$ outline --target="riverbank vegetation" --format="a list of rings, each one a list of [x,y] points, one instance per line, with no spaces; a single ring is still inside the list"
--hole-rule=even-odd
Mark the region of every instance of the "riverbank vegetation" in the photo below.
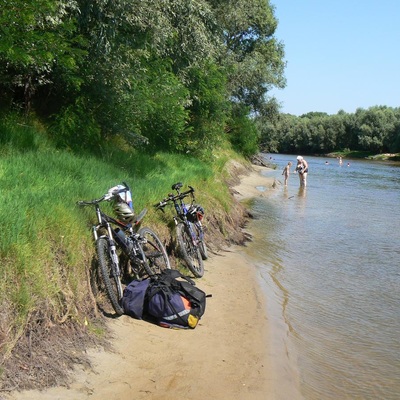
[[[260,118],[259,123],[261,134],[261,147],[270,152],[314,154],[327,154],[335,152],[337,155],[359,157],[369,157],[379,154],[388,153],[392,155],[392,159],[400,160],[400,156],[396,153],[400,153],[400,108],[392,108],[384,106],[376,106],[368,109],[357,109],[354,114],[346,113],[342,111],[335,115],[329,115],[325,113],[313,112],[298,117],[288,114],[282,114],[270,121]]]
[[[276,102],[268,98],[268,90],[274,87],[284,87],[284,72],[283,46],[274,36],[277,25],[273,8],[268,2],[260,0],[244,1],[131,1],[123,0],[111,2],[80,0],[16,0],[1,6],[0,82],[1,96],[0,111],[19,110],[27,115],[34,113],[50,128],[48,132],[59,148],[99,152],[105,140],[118,137],[147,151],[177,151],[207,158],[216,146],[227,137],[238,152],[249,155],[257,151],[258,137],[251,118],[252,114],[277,112]]]

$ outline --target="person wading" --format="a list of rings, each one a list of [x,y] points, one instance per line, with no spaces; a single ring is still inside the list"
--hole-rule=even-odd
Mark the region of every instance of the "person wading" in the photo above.
[[[292,162],[288,162],[287,166],[284,167],[282,174],[284,177],[284,186],[287,186],[288,180],[290,173],[290,167],[292,166]]]
[[[299,175],[300,185],[302,187],[306,187],[307,185],[308,165],[307,161],[301,156],[298,156],[297,158],[297,162],[296,171]]]

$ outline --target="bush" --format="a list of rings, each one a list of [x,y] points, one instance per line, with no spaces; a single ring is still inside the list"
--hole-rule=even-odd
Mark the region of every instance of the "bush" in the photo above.
[[[256,154],[259,150],[259,134],[254,121],[250,119],[247,108],[242,107],[236,107],[231,120],[229,124],[230,128],[228,137],[232,145],[234,150],[246,157]]]

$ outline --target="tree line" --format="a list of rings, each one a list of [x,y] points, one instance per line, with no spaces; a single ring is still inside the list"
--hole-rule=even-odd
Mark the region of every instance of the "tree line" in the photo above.
[[[229,140],[235,148],[247,156],[257,151],[260,134],[254,115],[266,116],[276,114],[279,106],[267,94],[273,87],[284,88],[284,46],[274,36],[277,26],[273,5],[265,0],[3,0],[0,12],[0,112],[4,115],[17,112],[38,118],[45,123],[49,134],[59,147],[98,151],[105,142],[121,138],[130,145],[150,151],[165,150],[205,155],[225,140]]]
[[[257,118],[261,133],[261,147],[268,152],[316,154],[325,154],[337,150],[343,150],[362,151],[374,153],[400,153],[400,108],[393,108],[385,106],[375,106],[367,109],[358,108],[355,113],[348,113],[341,111],[334,115],[318,112],[313,112],[298,116],[287,114],[281,114],[277,117],[269,121],[262,118]]]

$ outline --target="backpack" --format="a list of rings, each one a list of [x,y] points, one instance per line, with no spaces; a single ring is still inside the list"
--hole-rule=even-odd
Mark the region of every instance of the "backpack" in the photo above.
[[[125,289],[123,295],[122,304],[125,313],[135,318],[152,320],[161,326],[171,328],[195,328],[205,311],[206,305],[206,297],[211,297],[210,295],[206,295],[204,291],[196,287],[193,280],[185,276],[176,270],[167,270],[143,280],[133,280]]]
[[[142,280],[135,280],[125,287],[121,303],[123,309],[125,314],[129,315],[134,318],[139,319],[143,319],[144,303],[147,289],[150,283],[150,279],[146,279]]]

